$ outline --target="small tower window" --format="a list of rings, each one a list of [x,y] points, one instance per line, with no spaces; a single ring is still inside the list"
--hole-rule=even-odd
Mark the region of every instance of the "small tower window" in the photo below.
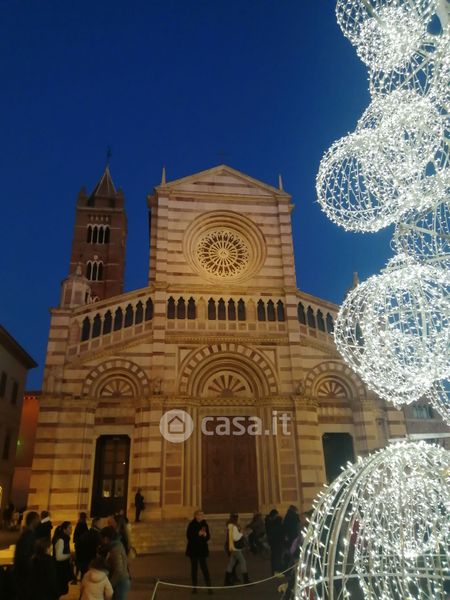
[[[274,321],[276,320],[275,313],[275,308],[274,304],[272,300],[269,300],[267,304],[267,320],[270,321]]]
[[[96,226],[93,227],[92,243],[95,244],[97,243],[98,239],[98,227]]]
[[[332,333],[334,332],[334,321],[332,315],[329,313],[327,313],[326,320],[326,326],[327,332],[331,334]]]
[[[317,326],[319,330],[325,332],[325,324],[323,316],[323,314],[319,309],[317,312]]]
[[[226,310],[225,301],[222,299],[224,298],[220,298],[218,302],[218,319],[221,320],[226,320]]]
[[[109,244],[110,240],[110,227],[108,226],[105,227],[104,238],[104,242],[105,244]]]
[[[125,312],[124,327],[129,327],[133,325],[134,316],[134,312],[133,308],[130,303],[126,308]]]
[[[88,280],[93,281],[99,281],[103,280],[103,261],[88,261],[86,268],[86,276]]]
[[[316,328],[316,322],[313,310],[310,305],[307,310],[307,323],[310,328]]]
[[[120,307],[116,309],[114,320],[114,331],[120,330],[122,328],[123,318],[123,312],[121,308]]]
[[[140,324],[143,320],[144,316],[143,315],[143,305],[141,301],[139,301],[136,306],[135,317],[135,324]]]
[[[101,227],[99,227],[98,239],[98,243],[101,244],[103,244],[104,240],[104,229],[101,225]]]
[[[178,300],[177,305],[177,319],[185,319],[186,317],[186,306],[184,298],[180,297]]]
[[[264,302],[261,300],[259,300],[257,304],[257,313],[258,321],[266,321],[266,314]]]
[[[87,230],[87,243],[91,243],[92,241],[92,226],[90,225],[88,225]]]

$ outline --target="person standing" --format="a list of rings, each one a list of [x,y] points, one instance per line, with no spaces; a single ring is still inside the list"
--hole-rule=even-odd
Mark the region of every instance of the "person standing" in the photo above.
[[[25,526],[17,542],[15,550],[13,566],[13,573],[17,596],[17,600],[29,600],[30,596],[30,584],[31,560],[35,549],[36,535],[35,531],[40,521],[39,513],[32,511],[26,515]]]
[[[58,592],[60,597],[68,593],[68,583],[73,580],[73,574],[71,564],[72,555],[70,549],[70,538],[72,531],[72,526],[70,522],[66,521],[57,527],[52,541],[53,545],[53,555],[55,559],[58,584]]]
[[[276,509],[272,509],[265,521],[267,539],[271,552],[271,569],[272,575],[283,570],[284,535],[281,517]]]
[[[36,529],[36,539],[42,539],[44,538],[49,540],[50,543],[51,539],[51,534],[53,527],[49,511],[45,510],[41,512],[41,520],[39,524]]]
[[[140,515],[142,511],[145,508],[144,497],[141,492],[141,488],[138,488],[138,489],[135,496],[135,522],[140,522]]]
[[[249,579],[246,561],[243,552],[245,545],[245,539],[243,534],[240,529],[239,522],[239,515],[233,512],[230,517],[227,527],[227,543],[228,551],[230,556],[225,575],[225,586],[233,585],[233,577],[232,575],[234,567],[239,564],[244,583],[249,583]]]
[[[50,540],[46,537],[36,540],[35,552],[31,562],[30,585],[31,591],[30,600],[58,600],[59,596],[59,591],[55,561],[48,553],[51,546]]]
[[[79,565],[81,576],[82,579],[84,575],[88,571],[91,561],[94,560],[97,555],[98,550],[101,544],[101,531],[99,527],[100,522],[100,518],[94,518],[91,524],[91,528],[80,537],[76,549],[77,564]]]
[[[113,597],[113,589],[107,575],[108,568],[104,559],[100,557],[96,557],[91,563],[88,570],[81,581],[80,600],[111,600]]]
[[[114,600],[126,600],[130,586],[130,580],[127,557],[124,546],[120,540],[117,533],[113,527],[109,526],[102,529],[101,534],[103,548],[101,553],[105,556],[110,575],[109,576],[114,592]]]
[[[211,581],[207,563],[207,559],[209,555],[208,543],[210,539],[210,533],[208,524],[204,518],[204,514],[201,510],[197,510],[194,514],[194,518],[188,525],[186,533],[187,540],[186,555],[190,558],[191,566],[192,592],[197,594],[198,572],[198,566],[200,566],[206,586],[211,587]],[[212,594],[212,590],[210,588],[207,593]]]
[[[75,551],[75,569],[74,580],[77,581],[78,580],[78,576],[81,572],[81,566],[79,558],[79,547],[80,541],[83,535],[89,531],[87,523],[87,516],[86,512],[80,512],[78,521],[74,531],[73,540]]]

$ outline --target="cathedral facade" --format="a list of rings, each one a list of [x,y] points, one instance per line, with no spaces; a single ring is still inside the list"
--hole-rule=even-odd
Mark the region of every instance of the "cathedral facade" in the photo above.
[[[108,167],[90,196],[84,190],[79,194],[69,277],[62,284],[60,306],[51,310],[51,323],[28,505],[32,509],[48,509],[59,518],[73,519],[78,510],[101,516],[121,509],[132,511],[136,490],[140,488],[146,500],[145,520],[185,519],[198,506],[211,515],[285,508],[292,503],[307,511],[322,483],[335,477],[342,463],[386,445],[388,438],[405,435],[402,413],[378,400],[345,365],[336,351],[332,335],[337,306],[297,290],[292,239],[290,194],[224,165],[170,182],[163,179],[148,198],[150,239],[148,287],[123,293],[126,229],[124,195],[114,187]],[[182,443],[173,442],[161,433],[160,420],[170,410],[184,410],[192,419],[193,433]],[[223,423],[241,423],[239,433],[224,430]]]

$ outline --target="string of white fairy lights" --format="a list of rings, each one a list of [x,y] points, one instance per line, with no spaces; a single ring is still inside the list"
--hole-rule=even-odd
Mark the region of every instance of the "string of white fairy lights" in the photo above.
[[[395,224],[392,246],[396,254],[381,273],[360,284],[347,295],[336,320],[335,339],[340,354],[366,384],[382,398],[399,406],[425,397],[450,425],[450,2],[446,0],[337,0],[336,13],[339,25],[369,69],[370,105],[359,121],[355,131],[333,144],[321,161],[317,179],[317,195],[323,210],[332,221],[350,231],[371,232]],[[355,597],[370,600],[447,600],[450,594],[450,452],[423,442],[399,442],[350,464],[336,480],[319,494],[302,544],[295,593],[296,600],[344,600]]]
[[[349,293],[338,315],[335,332],[337,346],[344,359],[370,388],[384,399],[399,405],[422,398],[428,399],[450,425],[450,399],[440,383],[450,378],[450,8],[448,0],[338,0],[336,10],[338,23],[368,67],[372,102],[360,119],[354,132],[335,142],[322,158],[317,178],[317,195],[322,208],[332,221],[350,231],[373,232],[389,225],[396,224],[392,245],[397,254],[381,275],[372,277]]]

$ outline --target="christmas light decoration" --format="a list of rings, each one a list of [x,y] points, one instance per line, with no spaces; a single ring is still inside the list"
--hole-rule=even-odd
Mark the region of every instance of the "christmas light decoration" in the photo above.
[[[295,600],[340,600],[363,597],[372,600],[447,600],[446,590],[450,584],[449,550],[450,522],[450,453],[439,447],[423,442],[400,442],[349,465],[337,479],[317,497],[300,553]]]
[[[373,276],[350,292],[342,305],[335,323],[335,340],[339,351],[344,359],[366,384],[384,398],[397,404],[405,400],[414,401],[430,389],[434,381],[450,375],[450,362],[448,358],[450,346],[450,273],[429,265],[419,265],[407,257],[399,256],[392,260],[383,274]]]
[[[441,416],[444,421],[450,426],[450,379],[435,382],[433,386],[426,396],[427,398],[435,409]]]

